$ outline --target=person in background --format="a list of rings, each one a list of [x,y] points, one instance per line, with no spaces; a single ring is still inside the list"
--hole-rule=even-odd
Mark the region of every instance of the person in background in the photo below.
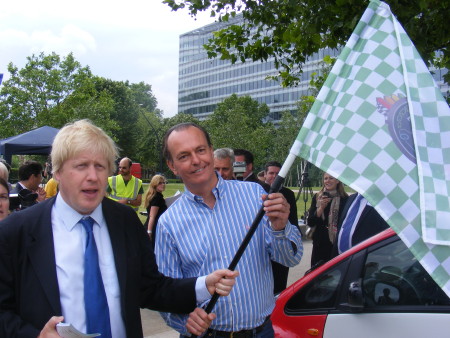
[[[53,177],[51,161],[51,157],[49,155],[48,160],[48,162],[46,162],[45,167],[44,173],[45,173],[47,178],[47,182],[44,188],[46,193],[46,197],[47,199],[52,197],[56,195],[58,191],[58,183]]]
[[[263,170],[259,172],[258,171],[257,177],[260,182],[265,182],[265,177],[264,170]]]
[[[7,182],[8,182],[9,176],[9,172],[6,166],[3,162],[0,161],[0,178],[1,178]]]
[[[165,189],[166,185],[166,180],[164,176],[160,175],[155,175],[151,180],[150,184],[145,197],[144,205],[147,211],[147,219],[143,225],[147,228],[147,232],[151,238],[153,249],[155,245],[156,231],[158,220],[162,213],[167,210],[167,206],[163,194],[162,194]]]
[[[348,196],[342,183],[328,173],[324,173],[323,178],[323,186],[321,190],[313,196],[307,219],[307,225],[315,229],[312,238],[313,246],[311,258],[311,266],[313,267],[317,264],[323,263],[331,259],[333,244],[336,238],[338,222]]]
[[[208,300],[214,292],[227,296],[234,284],[237,272],[222,270],[190,279],[172,279],[159,273],[149,238],[136,213],[130,207],[115,202],[105,196],[108,177],[114,170],[114,161],[118,154],[117,146],[105,132],[87,120],[81,120],[67,125],[61,129],[55,137],[52,146],[52,160],[54,177],[59,181],[59,192],[57,196],[22,211],[13,213],[0,223],[0,337],[58,337],[56,325],[63,321],[71,324],[80,331],[90,333],[101,333],[102,338],[143,337],[140,308],[181,313],[190,313],[187,330],[199,336],[214,318],[195,306]]]
[[[47,162],[45,162],[43,174],[44,179],[48,181],[52,176],[52,169],[51,160],[51,156],[49,155],[47,159]]]
[[[280,264],[274,261],[271,261],[274,278],[274,294],[278,294],[286,288],[288,279],[289,267]],[[279,192],[283,195],[290,206],[289,218],[289,222],[297,227],[298,231],[301,232],[298,226],[298,222],[297,207],[296,202],[295,195],[293,191],[283,186]],[[265,180],[264,183],[263,188],[268,192],[275,179],[280,171],[282,166],[280,162],[274,161],[270,161],[265,164],[265,168],[263,172]]]
[[[2,178],[7,184],[10,192],[12,189],[12,187],[10,183],[9,182],[9,171],[7,165],[2,161],[0,161],[0,178]]]
[[[6,218],[9,214],[9,187],[7,183],[4,179],[0,177],[0,221],[1,221]]]
[[[250,182],[254,182],[258,183],[260,182],[256,176],[253,171],[254,167],[253,162],[254,162],[254,158],[253,154],[249,151],[245,149],[234,149],[235,161],[238,162],[245,162],[245,171],[243,174],[242,179],[239,178],[240,180]]]
[[[50,198],[56,195],[58,191],[58,183],[52,176],[48,181],[45,186],[46,198]]]
[[[214,151],[214,169],[220,174],[222,178],[226,180],[230,180],[235,179],[233,169],[234,157],[234,153],[232,149],[228,148],[219,148]]]
[[[333,247],[332,258],[342,253],[361,242],[389,228],[388,224],[368,201],[360,193],[355,193],[348,198],[340,215],[338,225],[338,232]]]
[[[28,206],[26,207],[36,204],[36,203],[44,201],[46,197],[46,192],[40,185],[42,181],[42,175],[43,169],[42,165],[38,162],[34,161],[27,161],[20,166],[18,171],[19,181],[16,185],[11,191],[12,194],[19,194],[22,198],[22,204]],[[32,200],[28,199],[33,196]]]
[[[109,198],[114,200],[122,204],[126,204],[138,212],[140,206],[142,202],[142,196],[144,191],[142,185],[142,181],[131,174],[132,160],[126,157],[119,162],[119,175],[112,176],[108,178],[107,194]]]

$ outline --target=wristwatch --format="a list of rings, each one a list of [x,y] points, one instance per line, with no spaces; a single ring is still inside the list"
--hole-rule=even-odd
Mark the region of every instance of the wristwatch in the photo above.
[[[149,234],[152,234],[152,231],[151,230],[147,230],[148,235]]]

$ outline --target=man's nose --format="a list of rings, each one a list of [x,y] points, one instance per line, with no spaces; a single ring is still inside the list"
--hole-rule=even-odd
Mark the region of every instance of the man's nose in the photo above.
[[[88,167],[88,176],[87,174],[88,179],[93,180],[97,180],[98,178],[98,174],[96,169],[94,165],[92,165]]]
[[[192,161],[192,163],[196,163],[195,164],[200,162],[200,159],[198,155],[194,153],[191,157]]]

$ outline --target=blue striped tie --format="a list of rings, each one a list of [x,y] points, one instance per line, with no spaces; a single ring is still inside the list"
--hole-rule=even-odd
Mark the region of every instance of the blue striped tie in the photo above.
[[[339,250],[341,254],[351,248],[351,242],[350,237],[352,228],[359,210],[361,201],[363,197],[362,195],[358,194],[351,206],[346,218],[343,223],[341,227],[341,233],[339,243]]]
[[[80,222],[85,229],[87,234],[85,256],[84,279],[84,294],[86,317],[87,333],[100,333],[102,338],[111,338],[111,330],[109,312],[106,295],[99,266],[98,253],[93,232],[93,227],[94,221],[91,217],[81,218]]]

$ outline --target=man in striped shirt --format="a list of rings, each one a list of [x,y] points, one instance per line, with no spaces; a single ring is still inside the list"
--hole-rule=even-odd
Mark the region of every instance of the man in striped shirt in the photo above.
[[[180,176],[185,184],[185,193],[160,217],[155,251],[160,272],[170,277],[183,278],[204,275],[214,270],[228,266],[250,227],[262,203],[262,196],[265,192],[260,185],[252,182],[225,181],[214,170],[213,148],[208,135],[204,129],[192,123],[184,123],[171,128],[166,134],[164,140],[164,153],[169,167],[176,175]],[[217,316],[210,329],[210,334],[219,337],[228,337],[239,332],[240,337],[262,337],[273,336],[273,329],[269,317],[274,307],[273,282],[271,259],[290,267],[297,265],[302,257],[303,249],[300,233],[296,227],[288,222],[289,205],[281,193],[270,194],[270,199],[264,202],[265,215],[236,268],[240,275],[229,297],[219,299],[214,309]],[[164,313],[163,316],[167,323],[183,335],[187,334],[185,327],[186,316]]]

